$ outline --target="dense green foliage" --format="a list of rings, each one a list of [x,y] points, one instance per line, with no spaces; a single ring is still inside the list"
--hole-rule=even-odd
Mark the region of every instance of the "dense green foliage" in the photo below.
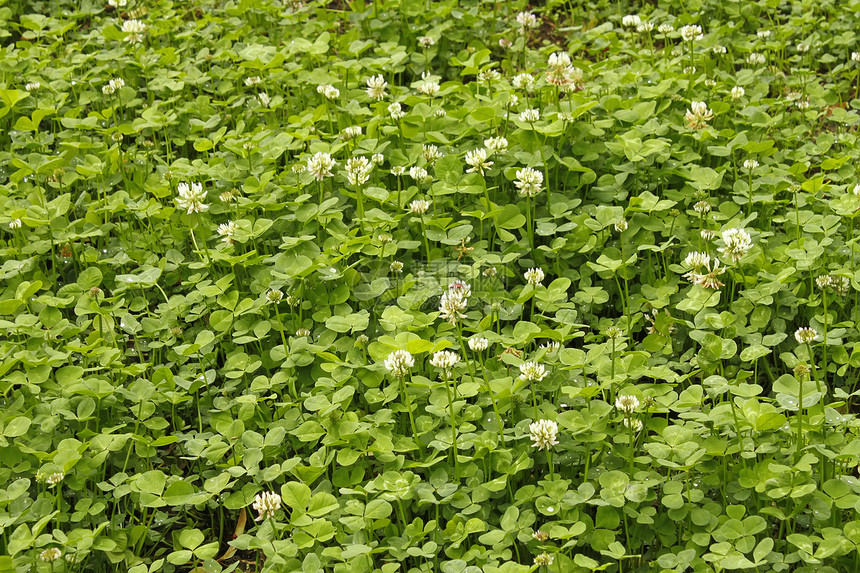
[[[513,573],[529,571],[858,571],[860,426],[854,412],[860,365],[856,217],[860,210],[857,133],[860,81],[860,2],[678,0],[645,4],[551,1],[533,8],[517,2],[412,0],[336,3],[265,0],[18,2],[0,0],[0,405],[0,572],[186,572]]]

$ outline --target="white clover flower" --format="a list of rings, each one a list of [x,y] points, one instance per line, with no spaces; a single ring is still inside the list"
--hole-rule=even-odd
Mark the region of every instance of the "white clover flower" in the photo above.
[[[527,109],[520,113],[519,117],[520,121],[531,123],[538,121],[540,118],[540,111],[537,109]]]
[[[654,28],[654,24],[650,22],[643,22],[636,27],[636,31],[639,33],[647,33],[651,32]]]
[[[484,140],[484,145],[490,152],[498,154],[502,154],[507,151],[508,143],[507,139],[504,137],[493,137]]]
[[[518,105],[519,99],[517,95],[513,94],[508,94],[508,104],[506,104],[510,107],[514,107]]]
[[[114,78],[102,87],[102,92],[106,95],[110,95],[114,93],[126,85],[122,78]]]
[[[694,210],[701,215],[704,215],[711,211],[711,206],[709,202],[705,200],[701,200],[696,202],[693,206]]]
[[[428,173],[426,169],[418,166],[412,166],[409,170],[409,175],[417,182],[421,183],[425,183],[429,182],[432,178]]]
[[[688,253],[683,262],[684,266],[689,268],[698,269],[709,266],[710,262],[710,256],[706,253],[695,251]]]
[[[460,289],[449,289],[442,293],[440,300],[439,309],[440,317],[453,325],[459,320],[465,318],[464,312],[468,305],[468,292]]]
[[[689,75],[694,74],[697,70],[698,69],[694,66],[688,66],[683,69],[683,71],[685,75]]]
[[[313,174],[315,179],[318,181],[322,181],[325,177],[333,177],[332,169],[336,164],[336,162],[329,153],[323,152],[317,152],[307,160],[307,171]]]
[[[30,82],[25,85],[25,90],[29,92],[35,91],[39,90],[41,86],[40,82]]]
[[[267,303],[276,304],[280,303],[283,298],[283,292],[278,289],[270,289],[266,294]]]
[[[9,229],[14,231],[20,229],[22,226],[22,220],[19,218],[15,218],[9,222]]]
[[[536,17],[533,13],[529,12],[519,12],[516,17],[516,21],[520,24],[520,32],[525,33],[529,29],[538,27],[538,22]]]
[[[108,4],[113,7],[116,8],[122,8],[127,6],[127,0],[108,0]]]
[[[401,176],[405,173],[406,169],[402,166],[393,166],[390,170],[391,174],[395,176]]]
[[[852,52],[850,57],[851,61],[856,62],[860,62],[860,52]]]
[[[545,343],[541,344],[541,348],[545,348],[548,354],[557,353],[561,348],[561,343],[557,341],[548,341]]]
[[[275,513],[280,509],[282,500],[280,495],[274,492],[266,492],[256,495],[252,508],[259,513],[256,520],[262,520],[268,518],[274,518]]]
[[[341,130],[340,136],[343,141],[348,141],[357,137],[362,134],[362,128],[359,126],[350,126]]]
[[[62,551],[58,548],[54,547],[54,548],[45,549],[44,551],[40,552],[39,557],[41,561],[50,563],[58,559],[62,556]]]
[[[258,85],[262,82],[262,79],[258,76],[248,76],[250,77],[246,77],[244,81],[244,85],[248,87],[252,87]]]
[[[529,167],[524,168],[516,171],[516,178],[515,185],[519,191],[520,195],[525,196],[534,196],[541,191],[543,180],[543,175],[541,172]]]
[[[466,153],[465,158],[465,162],[471,167],[465,171],[468,173],[478,172],[483,176],[485,169],[488,169],[495,163],[487,160],[488,154],[487,149],[476,149]]]
[[[746,159],[743,164],[743,168],[748,171],[752,171],[757,168],[758,168],[760,164],[757,160],[753,159]]]
[[[449,351],[439,351],[434,353],[430,360],[430,364],[437,369],[448,370],[460,361],[460,357],[456,353]]]
[[[710,256],[706,262],[699,267],[684,274],[683,276],[688,279],[691,283],[700,285],[706,288],[717,289],[725,285],[717,278],[726,272],[725,267],[721,267],[718,259],[713,259],[713,265],[710,264]]]
[[[796,45],[796,50],[800,53],[805,53],[809,51],[810,49],[810,44],[801,42]]]
[[[407,350],[396,350],[388,355],[388,356],[384,362],[386,369],[398,377],[402,377],[406,376],[414,365],[414,358]]]
[[[61,471],[59,472],[55,472],[47,476],[45,480],[49,487],[52,487],[62,482],[65,477],[65,473]]]
[[[617,232],[621,233],[625,232],[628,228],[629,227],[628,223],[624,218],[620,219],[614,223],[614,228]]]
[[[818,334],[816,330],[810,327],[800,327],[795,331],[794,336],[797,342],[801,344],[810,343],[814,341],[817,338]]]
[[[489,341],[487,338],[472,336],[468,341],[468,345],[471,350],[475,352],[482,352],[486,350],[489,346]]]
[[[832,285],[833,281],[833,277],[830,275],[819,275],[815,280],[816,285],[823,290]]]
[[[533,87],[535,83],[535,79],[534,76],[528,73],[520,73],[512,78],[511,82],[512,86],[516,89],[521,89],[525,91],[530,91]]]
[[[635,28],[641,24],[641,18],[637,15],[625,15],[622,19],[622,24],[624,27]]]
[[[333,100],[339,97],[340,93],[338,89],[331,85],[326,84],[324,85],[319,85],[316,89],[319,94],[323,95],[326,99]]]
[[[559,443],[557,439],[558,430],[558,426],[556,422],[546,419],[543,419],[533,422],[529,426],[530,438],[534,444],[531,445],[539,450],[544,449],[548,450],[553,446]]]
[[[761,65],[765,64],[767,60],[765,55],[757,52],[753,52],[748,55],[746,59],[746,62],[751,65]]]
[[[759,39],[765,39],[769,38],[771,34],[771,30],[761,29],[763,30],[758,30],[756,34]]]
[[[502,76],[497,70],[493,69],[488,69],[480,72],[477,76],[477,80],[490,83],[500,80]]]
[[[177,187],[178,196],[175,201],[180,209],[186,211],[187,214],[202,213],[208,210],[209,206],[203,203],[206,197],[206,193],[201,183],[193,182],[189,187],[188,183],[182,182]]]
[[[674,29],[675,29],[673,25],[668,23],[663,23],[658,26],[658,31],[663,34],[666,35],[674,31]]]
[[[522,381],[542,381],[548,374],[546,368],[541,364],[534,361],[527,361],[519,366],[520,373],[519,378]]]
[[[726,46],[720,45],[717,45],[713,46],[712,51],[715,54],[726,54],[727,50]]]
[[[121,29],[123,33],[127,34],[124,40],[130,43],[137,43],[142,42],[147,26],[142,22],[136,19],[130,19],[123,22]]]
[[[405,112],[402,111],[402,107],[400,103],[395,102],[388,106],[388,112],[391,118],[395,121],[397,121],[401,119],[405,116]]]
[[[376,76],[372,76],[366,80],[367,87],[366,92],[370,98],[379,101],[385,98],[387,83],[381,74]]]
[[[376,153],[371,156],[371,161],[376,165],[381,165],[384,161],[385,160],[384,155],[380,153]]]
[[[729,259],[733,262],[737,262],[745,256],[752,247],[751,236],[744,229],[732,228],[722,231],[722,239],[725,246],[719,249],[723,256]]]
[[[740,86],[736,86],[732,88],[731,92],[731,96],[733,100],[737,100],[741,98],[745,95],[745,89]]]
[[[691,42],[695,40],[699,40],[703,39],[703,31],[700,25],[685,25],[680,29],[680,33],[683,40],[687,42]]]
[[[432,37],[426,36],[422,36],[418,38],[418,43],[421,47],[426,48],[433,46],[436,42]]]
[[[221,241],[227,244],[233,244],[233,240],[237,229],[236,223],[232,221],[228,221],[228,222],[220,224],[217,229],[218,235],[222,237]]]
[[[389,266],[390,272],[397,274],[401,274],[403,272],[404,264],[400,261],[392,261]]]
[[[632,395],[619,395],[616,399],[615,403],[615,407],[620,410],[626,414],[629,414],[635,411],[638,407],[640,403],[636,397]]]
[[[271,100],[267,93],[265,92],[260,92],[257,96],[258,100],[259,100],[261,105],[264,107],[268,108],[270,104]]]
[[[428,210],[430,206],[430,202],[426,200],[413,200],[408,207],[410,212],[414,214],[423,215]]]
[[[422,72],[422,82],[418,85],[417,90],[420,93],[424,95],[431,96],[435,95],[440,89],[440,85],[432,76],[429,72]]]
[[[524,277],[528,284],[536,286],[540,284],[545,277],[545,274],[543,270],[539,268],[530,268],[524,273]]]
[[[702,229],[700,232],[700,236],[703,240],[708,241],[712,240],[716,235],[715,234],[712,230],[708,229]]]
[[[706,103],[702,101],[692,101],[690,109],[686,113],[685,118],[688,123],[688,126],[692,129],[701,129],[707,126],[707,122],[713,118],[713,112],[708,108]]]
[[[554,556],[544,552],[535,557],[534,561],[534,565],[539,566],[543,566],[547,567],[551,566],[554,562]]]
[[[363,156],[348,158],[346,165],[347,178],[349,183],[354,186],[358,186],[362,185],[368,181],[373,165],[367,158]]]
[[[511,47],[513,44],[509,39],[505,38],[500,38],[498,41],[498,45],[503,49],[507,49]]]
[[[438,159],[439,159],[445,155],[441,153],[436,145],[428,144],[424,144],[422,147],[422,154],[425,159],[428,163],[432,163]]]
[[[548,68],[563,69],[571,65],[571,60],[569,55],[565,52],[555,52],[549,56],[548,61]]]
[[[644,428],[642,421],[638,419],[628,418],[630,417],[624,417],[623,422],[624,426],[632,429],[635,434],[639,432]]]
[[[439,118],[443,118],[447,116],[447,111],[443,108],[440,107],[434,111],[434,117]]]

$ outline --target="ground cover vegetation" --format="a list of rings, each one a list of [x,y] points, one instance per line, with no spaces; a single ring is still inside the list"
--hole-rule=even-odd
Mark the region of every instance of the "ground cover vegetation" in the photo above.
[[[531,571],[857,571],[860,542],[857,395],[860,360],[856,219],[860,209],[857,132],[860,82],[859,2],[677,0],[657,3],[392,0],[321,2],[262,0],[25,2],[0,2],[0,533],[0,571],[507,573]]]

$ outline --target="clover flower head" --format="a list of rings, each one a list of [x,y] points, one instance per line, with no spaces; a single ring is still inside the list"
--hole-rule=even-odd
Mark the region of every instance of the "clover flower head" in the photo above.
[[[509,39],[505,38],[500,38],[498,42],[498,44],[502,49],[506,49],[510,48],[513,44]]]
[[[428,36],[422,36],[418,38],[418,43],[421,47],[426,48],[433,46],[437,42],[432,37]]]
[[[274,304],[279,303],[283,298],[283,292],[278,289],[272,289],[266,292],[266,297],[268,302]]]
[[[259,513],[256,520],[262,520],[268,518],[274,518],[275,513],[281,508],[282,499],[280,495],[274,492],[265,492],[256,495],[252,508]]]
[[[625,413],[625,415],[629,415],[636,410],[640,404],[639,399],[632,395],[620,395],[616,398],[615,407]]]
[[[430,364],[437,369],[448,370],[460,361],[460,357],[454,352],[443,350],[434,353],[430,360]]]
[[[484,175],[485,170],[490,168],[495,163],[487,160],[488,156],[488,151],[485,147],[480,149],[477,149],[467,152],[465,158],[465,162],[471,167],[465,171],[468,173],[478,172],[482,175]]]
[[[505,137],[493,137],[484,140],[484,145],[487,149],[489,151],[493,153],[500,154],[507,152],[508,142]]]
[[[554,556],[544,552],[535,557],[534,562],[535,566],[543,566],[550,567],[554,562]]]
[[[511,81],[512,86],[516,89],[521,89],[525,91],[528,91],[532,89],[535,83],[535,77],[529,73],[523,72],[513,77]]]
[[[250,77],[246,77],[244,81],[244,85],[248,87],[252,87],[258,85],[262,82],[262,79],[258,76],[248,76]]]
[[[142,22],[136,19],[131,19],[124,21],[121,28],[122,32],[126,34],[125,41],[131,43],[137,43],[142,42],[147,26]]]
[[[311,331],[309,329],[305,328],[300,328],[296,330],[296,336],[301,338],[302,337],[308,337],[311,335]]]
[[[45,550],[39,553],[39,559],[44,562],[48,562],[49,563],[55,561],[61,557],[62,553],[59,548],[53,547]]]
[[[762,30],[758,30],[756,34],[759,39],[766,39],[770,37],[771,35],[771,30],[763,29]]]
[[[471,350],[475,352],[482,352],[486,350],[489,346],[489,341],[487,338],[472,336],[468,341],[468,345]]]
[[[519,368],[520,372],[519,379],[523,381],[541,381],[548,375],[548,371],[546,370],[545,366],[534,361],[527,361],[520,365]]]
[[[362,128],[359,126],[352,126],[345,128],[341,131],[340,136],[343,141],[348,141],[357,137],[362,134]]]
[[[336,162],[329,153],[323,152],[317,152],[307,160],[307,171],[313,174],[315,179],[318,181],[322,181],[325,177],[333,177],[332,169],[336,164]]]
[[[101,88],[104,95],[110,95],[114,93],[126,85],[122,78],[115,78],[111,80]]]
[[[636,15],[625,15],[622,19],[622,26],[630,28],[635,28],[641,24],[641,20],[640,16]]]
[[[850,60],[854,62],[860,62],[860,52],[851,52]]]
[[[540,268],[530,268],[524,273],[524,277],[528,284],[535,286],[539,285],[545,277],[544,271]]]
[[[519,120],[528,123],[532,123],[538,121],[540,118],[540,111],[537,109],[527,109],[519,114]]]
[[[32,82],[25,84],[25,90],[29,92],[35,91],[39,90],[41,86],[40,82]]]
[[[413,200],[409,205],[409,211],[414,214],[422,215],[422,214],[426,213],[430,206],[430,202],[426,200]]]
[[[536,196],[541,190],[544,177],[541,172],[529,167],[524,168],[516,171],[516,178],[515,185],[519,191],[520,195],[525,196]]]
[[[624,417],[623,422],[624,426],[628,428],[633,430],[634,433],[638,433],[642,430],[644,426],[641,420],[628,417]]]
[[[231,221],[227,221],[226,223],[223,223],[218,226],[217,231],[218,235],[222,238],[222,242],[229,244],[233,244],[234,237],[237,230],[237,226],[235,222]]]
[[[549,354],[558,352],[561,348],[561,342],[551,340],[545,343],[541,344],[541,348],[545,348]]]
[[[741,98],[745,95],[745,89],[740,86],[734,86],[730,93],[733,100],[737,100]]]
[[[437,146],[432,144],[424,144],[422,147],[422,154],[428,163],[432,163],[438,159],[444,156],[439,150]]]
[[[127,0],[108,0],[108,5],[109,5],[114,8],[122,8],[127,6]]]
[[[715,235],[714,231],[713,231],[709,229],[701,229],[700,232],[700,236],[703,240],[708,241],[709,241],[713,240],[716,235]]]
[[[349,183],[354,186],[360,186],[367,182],[373,167],[372,163],[365,156],[359,156],[357,157],[353,157],[347,160],[346,165],[347,178]]]
[[[45,480],[49,487],[52,487],[62,482],[65,477],[65,472],[59,471],[61,472],[54,472],[47,476]]]
[[[22,226],[22,220],[19,218],[15,218],[9,222],[9,229],[12,230],[17,230],[21,228]]]
[[[709,266],[710,262],[710,256],[706,253],[695,251],[688,253],[683,262],[684,266],[689,268],[698,269]]]
[[[328,84],[318,85],[316,89],[318,93],[324,97],[329,100],[333,100],[339,97],[340,93],[338,89],[333,86]]]
[[[797,52],[801,53],[805,53],[809,51],[811,47],[809,43],[799,42],[796,46],[796,48]]]
[[[762,65],[766,63],[767,59],[765,55],[761,53],[756,52],[752,52],[747,56],[746,60],[748,64],[753,65]]]
[[[626,231],[627,230],[629,225],[628,224],[626,220],[622,218],[615,222],[614,225],[616,232],[622,233]]]
[[[716,45],[712,47],[712,52],[715,54],[726,54],[727,50],[726,46],[720,45]]]
[[[675,29],[673,25],[668,23],[663,23],[658,26],[658,30],[660,33],[665,35],[670,33],[674,31],[674,29]]]
[[[695,40],[699,40],[703,39],[703,31],[700,25],[685,25],[680,29],[680,33],[683,40],[687,42],[691,42]]]
[[[414,166],[409,168],[409,175],[417,182],[421,183],[425,183],[429,182],[432,178],[428,173],[426,169],[418,166]]]
[[[398,377],[406,376],[414,365],[414,358],[408,351],[400,349],[389,354],[384,363],[387,370]]]
[[[441,318],[453,324],[465,317],[464,312],[468,305],[468,296],[472,293],[467,289],[454,289],[450,288],[445,291],[440,298],[439,311]]]
[[[799,344],[803,344],[810,343],[816,339],[818,335],[817,331],[810,327],[800,327],[795,331],[794,336],[796,340]]]
[[[178,196],[175,201],[180,209],[186,211],[187,214],[202,213],[208,210],[209,206],[203,203],[206,196],[206,192],[203,188],[202,184],[197,182],[192,182],[190,187],[188,183],[182,182],[177,185]]]
[[[711,206],[709,202],[705,200],[701,200],[696,202],[693,206],[694,210],[701,215],[707,214],[711,210]]]
[[[477,80],[489,83],[494,82],[500,80],[502,76],[497,70],[493,69],[488,69],[480,72],[477,76]]]
[[[376,153],[371,156],[371,161],[376,165],[380,165],[385,162],[384,161],[385,159],[383,154],[381,153]]]
[[[366,92],[370,98],[379,101],[385,98],[387,83],[381,74],[376,76],[372,76],[366,80],[367,87]]]
[[[440,89],[440,85],[429,72],[422,72],[422,81],[417,88],[418,92],[424,95],[431,96],[435,95]]]
[[[643,22],[636,27],[636,31],[639,33],[647,33],[651,32],[654,28],[654,23],[645,21],[647,22]]]
[[[559,443],[557,439],[558,431],[558,426],[556,422],[546,419],[543,419],[533,422],[529,425],[530,437],[533,443],[532,446],[538,448],[538,450],[544,449],[548,450],[553,446]]]
[[[751,236],[745,230],[737,228],[731,228],[722,232],[722,239],[725,246],[719,249],[723,256],[729,259],[733,262],[737,262],[745,256],[752,247]]]
[[[520,25],[520,29],[521,33],[525,33],[525,31],[529,29],[538,27],[538,23],[537,18],[532,12],[519,12],[516,17],[516,22]]]
[[[710,260],[709,256],[702,253],[696,253],[705,256],[696,262],[704,263],[683,275],[687,279],[692,283],[715,290],[725,285],[720,281],[718,277],[726,272],[726,268],[720,266],[720,261],[717,259]],[[707,256],[707,260],[703,259]]]
[[[748,159],[744,161],[743,165],[744,169],[748,171],[752,171],[758,167],[760,165],[758,161],[754,159]]]
[[[708,108],[706,103],[702,101],[692,101],[690,108],[686,113],[685,118],[688,123],[688,126],[692,129],[701,129],[707,126],[707,122],[713,118],[713,112]]]
[[[401,274],[403,272],[404,264],[400,261],[392,261],[389,266],[390,272],[397,274]]]
[[[388,106],[388,112],[391,118],[395,121],[397,121],[401,119],[405,116],[405,112],[403,112],[402,107],[400,103],[394,102]]]

